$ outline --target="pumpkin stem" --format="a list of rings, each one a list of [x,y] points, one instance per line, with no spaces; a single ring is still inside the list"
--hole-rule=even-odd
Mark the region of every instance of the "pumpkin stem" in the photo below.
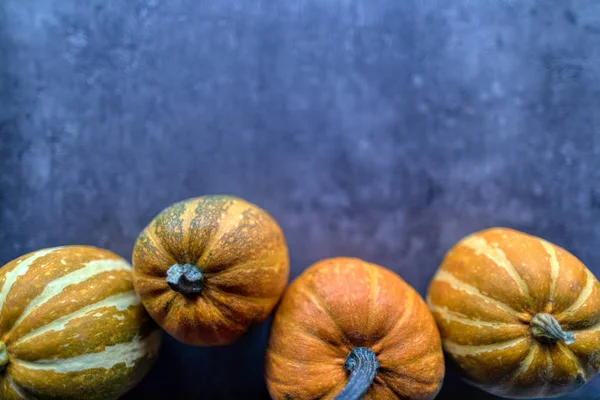
[[[368,390],[376,375],[380,365],[375,353],[370,349],[362,347],[356,347],[351,350],[347,358],[344,366],[349,373],[349,378],[348,382],[341,392],[335,398],[335,400],[358,400],[362,398]]]
[[[189,264],[180,265],[178,264],[174,264],[168,269],[167,274],[166,281],[173,290],[188,296],[191,295],[196,295],[202,292],[204,284],[204,277],[202,273],[195,265]]]
[[[0,341],[0,371],[4,370],[5,366],[8,364],[9,360],[9,356],[7,348],[4,342]]]
[[[563,331],[559,323],[551,314],[545,313],[539,313],[534,315],[530,322],[530,329],[534,338],[541,342],[548,343],[555,343],[560,340],[564,341],[568,345],[574,343],[574,335],[570,332]]]

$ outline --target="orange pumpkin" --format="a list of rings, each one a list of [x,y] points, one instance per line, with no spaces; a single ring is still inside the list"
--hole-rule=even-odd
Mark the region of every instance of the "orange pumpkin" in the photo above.
[[[133,289],[131,265],[110,251],[87,246],[66,246],[41,250],[27,254],[8,263],[0,271],[0,398],[4,400],[47,399],[86,399],[99,400],[116,399],[137,383],[149,369],[154,361],[160,344],[160,331],[145,311]]]
[[[182,342],[193,345],[220,345],[232,343],[240,337],[254,324],[265,320],[278,301],[287,283],[289,272],[288,252],[283,233],[274,219],[264,210],[239,198],[228,196],[206,196],[176,203],[163,211],[145,228],[136,241],[133,254],[134,286],[144,305],[155,321],[171,335]]]
[[[440,328],[444,349],[468,381],[491,393],[507,397],[523,398],[556,396],[570,392],[594,377],[600,368],[600,283],[579,260],[566,250],[539,238],[510,229],[492,228],[467,236],[449,251],[429,288],[428,303]]]
[[[298,400],[319,399],[433,399],[441,387],[444,373],[443,356],[440,337],[433,318],[420,295],[397,275],[382,267],[352,258],[334,258],[321,261],[310,267],[290,285],[274,317],[266,355],[266,380],[272,399]]]

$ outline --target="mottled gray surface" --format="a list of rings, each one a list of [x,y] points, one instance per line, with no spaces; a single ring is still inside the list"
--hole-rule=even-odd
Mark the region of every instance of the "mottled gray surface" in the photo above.
[[[600,276],[600,4],[596,1],[393,1],[295,1],[185,0],[86,1],[3,0],[0,4],[0,243],[0,264],[31,250],[59,244],[83,243],[105,247],[129,258],[136,234],[155,214],[173,201],[209,193],[229,193],[244,197],[268,209],[281,223],[289,242],[294,276],[319,258],[338,255],[357,256],[392,268],[423,293],[446,250],[464,234],[493,225],[509,226],[542,236],[571,250]],[[266,396],[261,373],[267,325],[262,326],[230,348],[192,349],[167,339],[158,366],[128,398],[239,398],[244,391],[257,398]],[[490,398],[450,377],[439,398]],[[589,398],[598,398],[599,379],[586,387]]]

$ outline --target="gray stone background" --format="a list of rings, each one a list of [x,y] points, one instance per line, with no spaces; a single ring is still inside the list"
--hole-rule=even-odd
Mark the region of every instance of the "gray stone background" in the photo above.
[[[184,0],[0,1],[0,264],[31,250],[61,244],[84,243],[108,248],[129,258],[136,235],[157,212],[176,200],[211,193],[234,193],[262,206],[278,219],[288,237],[294,277],[317,259],[336,255],[358,256],[396,271],[423,294],[445,251],[465,234],[494,225],[508,226],[541,236],[570,250],[600,276],[600,2],[588,0],[525,1],[313,0],[298,1]],[[262,375],[263,352],[269,323],[256,328],[240,342],[228,348],[189,348],[167,338],[157,366],[127,398],[241,398],[267,398]],[[439,399],[493,398],[464,385],[451,371]],[[572,398],[600,398],[598,378]]]

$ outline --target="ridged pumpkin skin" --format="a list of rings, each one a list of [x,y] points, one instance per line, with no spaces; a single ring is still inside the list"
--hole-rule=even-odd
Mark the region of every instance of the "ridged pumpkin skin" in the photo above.
[[[143,308],[133,289],[131,265],[110,251],[87,246],[66,246],[40,250],[15,259],[0,269],[0,338],[8,353],[0,354],[3,366],[0,375],[0,398],[4,400],[29,399],[82,399],[101,400],[116,399],[137,383],[149,369],[154,361],[160,344],[160,332]]]
[[[463,239],[448,252],[429,289],[428,302],[440,329],[445,351],[470,382],[489,392],[506,397],[523,398],[556,396],[568,393],[594,377],[600,368],[600,287],[596,278],[578,259],[566,250],[534,236],[506,228],[492,228],[469,235]],[[534,335],[535,315],[551,315],[567,335],[572,334],[572,345],[566,340],[547,341]]]
[[[289,277],[289,264],[288,251],[282,231],[274,219],[264,210],[242,199],[230,196],[206,196],[178,202],[161,212],[143,231],[137,239],[133,253],[134,285],[144,305],[154,320],[177,340],[192,345],[219,345],[230,344],[239,338],[254,324],[265,320],[279,300]],[[192,265],[202,272],[204,283],[199,294],[186,295],[172,289],[166,281],[168,270],[175,265]]]
[[[333,258],[320,261],[309,268],[290,285],[274,317],[266,355],[266,379],[271,398],[284,400],[333,399],[348,382],[348,374],[343,366],[352,348],[365,347],[374,352],[381,366],[363,399],[433,399],[440,389],[444,374],[444,364],[440,337],[433,318],[419,294],[396,274],[382,267],[353,258]]]

